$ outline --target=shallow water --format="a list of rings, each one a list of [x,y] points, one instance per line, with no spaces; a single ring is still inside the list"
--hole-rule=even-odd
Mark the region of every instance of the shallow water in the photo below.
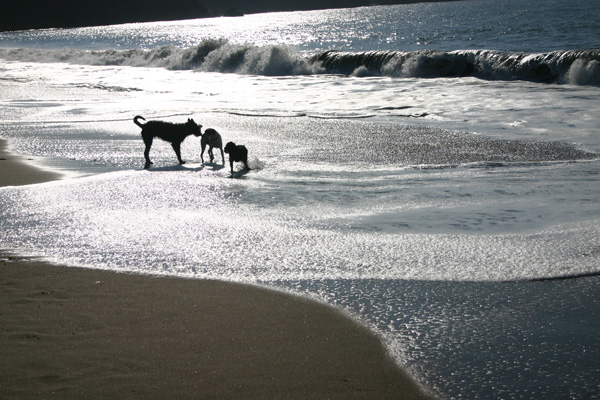
[[[110,147],[89,153],[90,142],[80,124],[57,125],[41,147],[47,151],[50,143],[61,143],[55,139],[59,132],[69,138],[71,161],[62,161],[69,168],[85,174],[77,178],[26,187],[0,189],[2,245],[40,255],[51,261],[123,271],[240,281],[277,287],[340,306],[381,334],[395,358],[427,387],[443,397],[459,398],[466,393],[473,398],[532,396],[594,397],[596,383],[598,278],[571,279],[558,283],[513,281],[596,273],[599,254],[597,160],[587,160],[589,154],[560,143],[521,143],[421,128],[400,128],[384,125],[384,131],[411,150],[387,152],[384,145],[373,141],[374,161],[370,162],[353,138],[383,130],[381,125],[362,122],[289,118],[233,117],[244,127],[239,135],[252,150],[251,171],[232,180],[226,166],[193,162],[178,167],[167,145],[158,145],[152,150],[156,167],[146,171],[133,167],[141,162],[139,139],[115,136]],[[329,134],[344,150],[341,155],[312,136],[302,134],[309,125]],[[186,159],[198,160],[197,140],[187,143]],[[444,163],[424,164],[406,161],[435,155]],[[487,161],[499,147],[510,161]],[[563,154],[584,158],[579,161],[559,160]],[[11,129],[34,129],[40,125],[19,124]],[[427,143],[425,154],[418,155],[419,143]],[[532,154],[546,161],[525,161]],[[440,143],[436,152],[429,151],[434,142]],[[550,376],[555,386],[543,384]]]
[[[284,286],[319,294],[333,303],[352,310],[361,315],[369,315],[369,322],[388,333],[388,340],[397,357],[415,368],[413,372],[418,376],[438,376],[432,381],[435,391],[449,398],[598,398],[597,378],[599,371],[595,361],[598,357],[597,312],[598,290],[598,277],[575,280],[501,283],[493,282],[461,282],[386,280],[366,279],[282,282]]]

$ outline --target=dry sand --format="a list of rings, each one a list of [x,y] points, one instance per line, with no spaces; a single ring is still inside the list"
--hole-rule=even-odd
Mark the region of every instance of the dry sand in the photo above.
[[[51,265],[31,259],[10,257],[5,250],[0,257],[0,399],[338,399],[416,399],[427,398],[388,356],[378,338],[332,307],[274,291],[246,285],[213,281],[147,276]],[[58,174],[41,171],[21,161],[16,155],[3,153],[0,142],[0,186],[30,184],[58,178]]]

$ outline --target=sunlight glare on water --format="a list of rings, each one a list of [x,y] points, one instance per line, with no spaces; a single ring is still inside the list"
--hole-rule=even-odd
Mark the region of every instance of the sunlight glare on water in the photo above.
[[[431,3],[273,14],[86,28],[0,33],[0,134],[11,150],[69,173],[69,179],[30,186],[0,188],[0,244],[7,249],[63,264],[138,273],[240,281],[284,290],[336,305],[381,335],[394,359],[442,399],[597,398],[599,370],[598,268],[600,257],[600,163],[597,29],[600,21],[594,2],[560,0],[435,2]],[[200,139],[191,137],[182,144],[183,166],[178,164],[170,144],[155,139],[151,153],[154,166],[145,172],[140,128],[131,121],[134,116],[180,124],[190,118],[249,149],[251,171],[237,172],[232,180],[227,159],[201,165]]]
[[[226,178],[210,177],[211,171],[184,170],[175,174],[166,171],[117,173],[71,181],[47,184],[32,197],[27,190],[14,192],[20,199],[13,198],[4,205],[4,220],[19,220],[25,217],[20,210],[36,210],[26,218],[38,227],[33,232],[27,227],[14,227],[6,237],[19,248],[32,240],[32,233],[46,254],[80,265],[122,270],[131,269],[129,260],[136,260],[142,272],[250,281],[264,281],[286,279],[368,278],[372,279],[507,280],[542,277],[568,266],[562,274],[582,273],[595,266],[594,256],[586,262],[585,249],[598,239],[594,224],[581,224],[533,234],[470,235],[448,225],[448,233],[425,234],[401,233],[407,223],[416,224],[411,229],[414,233],[427,219],[418,219],[418,205],[413,216],[403,221],[400,212],[397,227],[385,233],[368,228],[383,226],[376,218],[378,206],[373,206],[368,191],[360,193],[346,192],[352,199],[340,207],[333,207],[341,201],[336,197],[315,199],[321,211],[311,210],[311,196],[318,196],[318,192],[306,192],[301,182],[277,183],[277,193],[270,190],[268,171],[261,171],[265,178],[237,183]],[[454,209],[437,207],[436,218],[443,221],[446,216],[460,220]],[[358,209],[371,215],[362,225],[354,223]],[[568,259],[578,259],[577,265],[569,265]],[[341,191],[345,182],[334,183]]]

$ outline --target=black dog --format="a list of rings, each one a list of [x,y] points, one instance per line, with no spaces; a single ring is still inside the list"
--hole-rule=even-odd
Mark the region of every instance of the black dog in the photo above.
[[[150,121],[144,124],[140,123],[138,119],[146,120],[140,116],[136,116],[133,120],[135,124],[142,128],[141,134],[145,145],[144,157],[146,161],[144,169],[149,168],[152,163],[149,156],[150,149],[152,145],[154,136],[171,143],[180,164],[186,163],[181,159],[180,146],[187,136],[192,134],[196,136],[201,136],[201,125],[196,124],[191,118],[185,123],[173,123],[161,121]]]
[[[221,135],[214,129],[208,127],[203,135],[201,141],[201,149],[202,147],[201,155],[201,159],[203,164],[204,162],[203,156],[206,146],[209,146],[208,152],[210,159],[211,164],[214,161],[213,148],[219,149],[221,153],[222,164],[225,164],[222,141]]]
[[[248,152],[245,146],[241,145],[237,145],[232,142],[228,142],[224,149],[225,153],[229,153],[229,157],[231,172],[233,175],[233,162],[243,162],[246,169],[249,169],[247,157]]]

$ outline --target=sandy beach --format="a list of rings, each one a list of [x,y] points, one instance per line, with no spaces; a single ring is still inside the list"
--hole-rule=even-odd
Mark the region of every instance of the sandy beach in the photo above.
[[[1,323],[0,348],[0,399],[120,399],[383,399],[416,399],[427,398],[403,371],[393,363],[377,337],[334,308],[278,292],[242,284],[125,274],[106,271],[51,265],[31,259],[11,256],[10,249],[0,249],[0,319]],[[32,184],[60,178],[60,174],[41,170],[6,152],[6,142],[0,140],[0,186]]]

